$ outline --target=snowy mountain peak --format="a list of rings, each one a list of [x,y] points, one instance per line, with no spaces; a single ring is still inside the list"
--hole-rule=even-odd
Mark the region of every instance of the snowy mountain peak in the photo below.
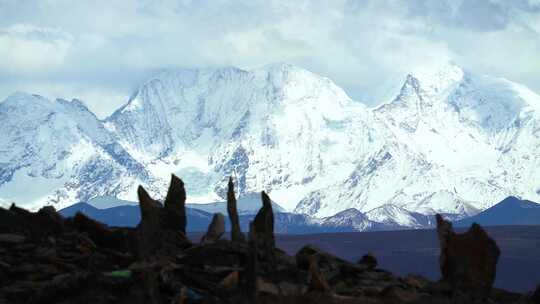
[[[39,95],[24,93],[26,92],[15,92],[7,97],[4,101],[0,102],[0,109],[16,109],[25,110],[33,109],[37,110],[40,109],[44,110],[53,107],[53,103],[49,100]]]
[[[15,201],[28,207],[38,207],[49,203],[61,207],[79,200],[85,200],[97,195],[117,195],[129,185],[148,180],[146,169],[126,152],[116,141],[116,137],[104,128],[101,121],[79,101],[56,100],[52,101],[40,96],[21,93],[16,93],[0,104],[0,120],[3,124],[0,139],[0,197],[4,201]],[[28,185],[32,186],[32,191],[27,190]]]
[[[405,227],[418,228],[425,227],[429,220],[429,216],[424,216],[419,213],[414,213],[407,210],[401,207],[391,204],[386,204],[384,205],[373,209],[366,213],[367,218],[372,221],[387,224],[389,224],[401,227]],[[434,219],[434,216],[431,217]]]
[[[466,77],[466,72],[459,66],[452,62],[445,62],[441,64],[428,66],[422,66],[415,69],[409,75],[417,80],[424,94],[434,97],[444,93],[449,90]]]
[[[100,121],[78,100],[48,100],[42,97],[21,93],[14,94],[0,105],[0,120],[4,123],[0,135],[0,199],[61,205],[105,195],[135,201],[135,186],[142,183],[157,199],[168,183],[171,173],[178,174],[186,184],[190,204],[221,201],[226,193],[226,178],[233,176],[239,197],[244,198],[264,190],[285,209],[333,221],[355,220],[356,227],[367,227],[375,222],[387,222],[392,225],[417,227],[430,222],[424,215],[439,212],[451,214],[456,217],[473,214],[512,194],[536,201],[540,195],[540,173],[535,169],[540,161],[540,117],[537,110],[540,98],[529,90],[506,80],[470,73],[451,63],[413,70],[404,80],[401,91],[390,103],[370,109],[354,101],[340,88],[329,79],[292,65],[275,64],[248,71],[232,67],[213,69],[181,69],[165,71],[146,81],[127,102],[105,121]],[[37,190],[30,195],[22,185],[34,184]]]

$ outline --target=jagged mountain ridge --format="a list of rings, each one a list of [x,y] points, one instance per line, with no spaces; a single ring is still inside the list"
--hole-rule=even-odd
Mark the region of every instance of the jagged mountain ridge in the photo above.
[[[208,189],[222,198],[224,193],[225,178],[230,175],[236,176],[238,181],[238,193],[242,195],[266,189],[273,192],[273,198],[287,208],[292,210],[305,192],[317,189],[328,184],[329,180],[345,178],[357,155],[364,154],[371,134],[369,113],[363,105],[353,101],[342,90],[329,80],[290,65],[276,65],[248,72],[233,68],[214,70],[185,70],[164,73],[146,83],[130,101],[107,120],[107,125],[118,134],[124,147],[134,155],[139,155],[149,167],[164,168],[163,179],[168,178],[171,169],[186,180],[188,184],[206,185],[193,195],[208,195]],[[291,187],[298,187],[300,191],[289,191]],[[298,197],[289,197],[294,192]],[[197,179],[190,183],[192,177]]]
[[[104,194],[117,195],[133,187],[138,183],[151,181],[150,173],[136,160],[127,153],[117,141],[115,136],[106,130],[101,122],[78,100],[68,101],[60,99],[51,101],[39,96],[16,92],[0,104],[0,119],[3,125],[0,138],[2,148],[0,152],[0,198],[21,201],[23,205],[36,208],[46,203],[63,205],[70,201],[87,199]]]
[[[220,201],[224,193],[225,178],[232,174],[238,181],[238,191],[241,196],[266,189],[275,201],[287,209],[317,217],[327,217],[351,208],[367,213],[381,206],[392,205],[404,210],[427,214],[438,212],[465,216],[474,214],[511,194],[537,200],[540,193],[539,177],[533,168],[540,162],[538,133],[540,129],[538,114],[539,97],[522,86],[500,79],[470,74],[451,63],[425,71],[415,71],[407,76],[399,94],[393,101],[372,109],[352,100],[330,80],[290,65],[275,65],[250,71],[233,68],[171,71],[163,73],[146,82],[126,104],[104,121],[93,121],[105,135],[117,144],[114,149],[126,157],[111,157],[119,167],[115,173],[82,181],[76,179],[85,175],[76,170],[71,175],[76,180],[51,186],[35,204],[55,203],[61,207],[97,195],[110,195],[129,200],[134,200],[135,184],[151,185],[150,190],[165,186],[171,171],[185,179],[194,202]],[[1,153],[0,198],[22,201],[9,193],[11,172],[24,172],[15,166],[20,160],[12,157],[12,146],[22,145],[13,135],[8,150]],[[60,196],[53,193],[66,188],[66,184],[73,185],[69,195]],[[49,178],[42,170],[34,175],[57,181],[56,177]],[[13,129],[20,129],[19,122],[8,120]],[[64,162],[51,160],[49,166],[59,165]],[[111,186],[114,181],[113,175],[123,184]],[[90,186],[100,190],[84,194]]]

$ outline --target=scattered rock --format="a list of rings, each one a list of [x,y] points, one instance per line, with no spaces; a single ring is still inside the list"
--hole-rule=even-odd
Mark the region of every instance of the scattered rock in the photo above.
[[[415,290],[405,289],[400,286],[388,286],[381,292],[380,296],[389,303],[410,303],[417,300],[421,297]]]
[[[477,224],[463,234],[454,233],[451,224],[438,217],[438,232],[441,245],[441,270],[444,280],[433,282],[419,276],[398,277],[387,271],[377,268],[377,260],[373,255],[367,254],[357,263],[352,263],[310,246],[304,246],[293,258],[275,247],[273,216],[269,197],[262,192],[263,205],[251,224],[247,243],[232,234],[233,241],[219,239],[224,232],[224,216],[216,214],[201,244],[191,244],[185,236],[185,190],[181,180],[173,175],[164,204],[154,200],[141,186],[138,191],[141,214],[141,221],[136,229],[108,227],[81,214],[64,220],[51,206],[34,213],[14,206],[7,210],[0,207],[0,303],[184,303],[283,303],[351,304],[414,303],[539,303],[540,288],[533,294],[524,295],[491,288],[498,254],[498,247]],[[235,200],[230,179],[229,188],[229,214],[235,213]]]
[[[329,292],[331,288],[319,271],[318,267],[317,258],[316,256],[312,255],[308,257],[309,261],[309,270],[311,277],[310,279],[309,290],[312,291]]]
[[[429,283],[429,281],[425,278],[421,276],[417,275],[409,275],[403,278],[403,282],[409,286],[419,290],[425,288]]]
[[[221,238],[225,231],[225,220],[224,215],[220,213],[215,213],[205,235],[201,238],[201,243],[211,243],[216,241]]]
[[[320,271],[326,275],[327,279],[330,279],[337,275],[341,274],[342,272],[347,273],[353,273],[365,271],[367,268],[363,265],[358,265],[352,264],[340,258],[328,253],[324,252],[318,248],[310,245],[306,245],[299,250],[295,255],[298,268],[305,270],[309,269],[311,256],[315,257]]]
[[[369,253],[365,255],[358,261],[358,264],[366,266],[368,270],[371,270],[377,267],[378,263],[377,259],[375,257],[372,253]]]
[[[221,288],[228,289],[234,289],[238,287],[240,275],[239,277],[239,271],[233,271],[222,280],[219,285],[220,285]]]
[[[260,277],[257,277],[256,282],[257,282],[257,286],[256,287],[257,293],[265,293],[273,295],[279,295],[280,291],[279,287],[275,284],[268,281]]]

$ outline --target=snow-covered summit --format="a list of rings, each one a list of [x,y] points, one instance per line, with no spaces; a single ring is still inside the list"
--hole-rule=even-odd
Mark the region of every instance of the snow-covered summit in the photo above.
[[[331,174],[343,174],[342,166],[350,166],[354,159],[356,150],[365,148],[348,144],[364,133],[369,119],[367,110],[362,104],[352,101],[341,89],[328,79],[291,65],[283,64],[268,66],[250,71],[233,68],[171,71],[159,75],[143,85],[129,102],[110,117],[106,123],[117,134],[124,148],[150,166],[171,169],[179,174],[194,176],[193,183],[207,185],[207,190],[222,196],[225,177],[232,174],[239,179],[239,194],[273,189],[277,199],[291,210],[306,190],[305,184],[315,188],[313,181],[323,172]],[[291,198],[287,193],[292,185],[304,189]],[[170,172],[163,172],[163,179]]]
[[[143,83],[127,102],[104,121],[100,121],[79,101],[51,100],[19,92],[0,103],[0,117],[5,127],[0,132],[0,198],[4,201],[28,202],[37,205],[51,203],[59,205],[88,200],[96,196],[110,196],[135,201],[135,186],[141,182],[158,198],[166,187],[172,172],[183,178],[187,187],[189,203],[205,203],[219,201],[224,197],[227,178],[232,175],[236,180],[237,194],[247,197],[264,189],[287,210],[339,221],[349,217],[357,218],[359,227],[374,222],[391,222],[397,225],[416,225],[423,220],[418,214],[445,213],[463,217],[485,209],[508,195],[517,195],[536,201],[540,195],[540,174],[535,169],[540,161],[540,139],[539,96],[521,85],[503,79],[471,73],[452,63],[415,69],[404,77],[400,92],[389,102],[375,108],[368,108],[348,97],[345,92],[329,79],[289,64],[276,64],[250,70],[231,67],[212,69],[176,69],[162,72]],[[35,191],[24,191],[27,184],[35,186]]]
[[[10,96],[0,104],[0,120],[3,124],[0,139],[0,197],[7,201],[14,201],[25,206],[36,206],[51,204],[61,207],[78,200],[90,198],[96,194],[104,194],[117,195],[124,184],[123,176],[133,176],[139,181],[149,178],[145,168],[128,154],[117,142],[115,136],[107,131],[99,120],[80,102],[76,100],[72,101],[60,100],[51,101],[41,96],[22,93],[17,93]]]

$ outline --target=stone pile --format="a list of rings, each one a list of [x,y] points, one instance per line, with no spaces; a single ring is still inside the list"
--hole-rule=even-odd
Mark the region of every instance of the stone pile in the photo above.
[[[79,213],[71,218],[62,218],[52,207],[46,207],[35,213],[13,206],[8,209],[0,209],[0,303],[230,303],[435,303],[537,303],[539,292],[529,295],[516,294],[492,288],[499,251],[498,247],[479,225],[474,225],[465,234],[455,234],[450,223],[437,215],[438,231],[441,248],[441,281],[433,282],[419,276],[398,277],[387,271],[377,268],[377,259],[371,254],[366,254],[355,264],[307,245],[292,257],[275,246],[272,205],[268,194],[261,192],[262,208],[251,223],[249,232],[244,236],[239,225],[233,181],[229,180],[227,208],[232,226],[230,240],[222,239],[224,232],[224,216],[217,213],[200,243],[193,243],[186,236],[185,189],[182,181],[173,175],[164,203],[155,200],[140,186],[138,192],[142,220],[135,229],[108,227]]]

